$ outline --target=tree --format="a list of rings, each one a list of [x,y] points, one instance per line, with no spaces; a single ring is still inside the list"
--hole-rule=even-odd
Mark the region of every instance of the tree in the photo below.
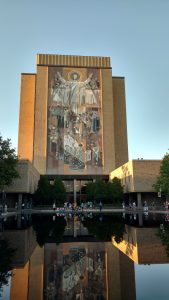
[[[38,186],[37,189],[35,193],[35,200],[39,201],[38,202],[38,204],[52,204],[50,203],[51,201],[50,202],[51,194],[51,188],[50,183],[47,177],[48,176],[41,176],[38,182]]]
[[[96,180],[95,185],[95,200],[104,200],[106,197],[106,185],[105,181],[104,181],[100,179],[98,180]]]
[[[52,201],[55,201],[57,205],[58,204],[63,204],[66,199],[66,190],[64,185],[61,179],[62,178],[57,177],[54,181],[54,183],[51,187],[51,193]]]
[[[36,204],[51,204],[54,202],[59,205],[59,204],[63,204],[63,203],[66,199],[66,190],[64,185],[61,179],[58,177],[54,180],[54,184],[50,184],[50,183],[47,176],[44,175],[40,177],[40,178],[37,189],[35,193],[35,198]]]
[[[92,183],[89,183],[86,187],[86,189],[87,199],[93,201],[93,200],[100,201],[100,200],[104,202],[105,203],[119,203],[123,201],[123,187],[122,187],[120,179],[119,180],[116,176],[111,182],[107,182],[107,183],[100,179]]]
[[[87,198],[89,201],[93,201],[95,198],[95,183],[91,182],[87,184],[86,189]]]
[[[160,168],[160,175],[158,177],[156,182],[153,186],[157,192],[160,192],[166,196],[169,197],[169,153],[166,153],[163,158],[162,161]]]
[[[119,180],[116,176],[115,179],[114,177],[111,183],[110,181],[107,185],[107,197],[109,200],[110,198],[113,203],[121,203],[123,200],[123,187],[122,187],[120,179]]]
[[[87,199],[91,201],[95,201],[104,200],[106,196],[106,183],[101,179],[99,179],[92,183],[89,183],[86,187],[86,189]]]
[[[15,152],[15,149],[11,147],[11,143],[10,139],[8,139],[4,140],[1,135],[0,138],[0,189],[3,190],[5,185],[6,186],[7,186],[11,184],[14,178],[18,178],[19,176],[19,174],[17,168],[18,160],[17,156]]]

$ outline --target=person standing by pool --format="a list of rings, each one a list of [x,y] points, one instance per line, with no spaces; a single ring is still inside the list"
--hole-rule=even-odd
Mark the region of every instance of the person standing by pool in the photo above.
[[[84,203],[82,201],[81,203],[81,207],[82,213],[84,208]]]
[[[67,202],[65,202],[64,205],[64,210],[68,209],[67,208]]]
[[[148,211],[148,206],[146,201],[144,201],[144,209],[143,207],[144,211]]]
[[[55,212],[56,208],[56,205],[54,201],[53,205],[53,209]]]
[[[99,203],[100,213],[102,209],[102,207],[103,205],[101,201]]]
[[[4,212],[7,213],[8,212],[7,209],[7,204],[5,204],[4,208]]]

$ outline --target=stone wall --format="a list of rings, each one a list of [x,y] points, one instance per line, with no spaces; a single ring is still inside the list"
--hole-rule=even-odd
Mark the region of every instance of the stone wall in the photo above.
[[[160,171],[161,160],[131,160],[125,164],[110,173],[110,177],[111,181],[114,177],[118,177],[121,181],[121,182],[124,187],[124,189],[125,193],[138,192],[155,192],[153,185],[156,181]]]
[[[12,184],[9,186],[5,188],[5,192],[8,193],[28,193],[32,194],[35,192],[40,176],[38,172],[32,164],[27,160],[20,160],[18,164],[18,170],[20,177],[16,179],[14,179]]]
[[[21,85],[20,104],[20,108],[19,125],[18,146],[18,157],[22,159],[28,159],[31,163],[33,160],[33,155],[34,133],[34,116],[35,96],[36,74],[22,74],[21,77]]]
[[[128,150],[127,129],[126,110],[125,89],[125,82],[124,77],[113,77],[112,79],[113,95],[113,109],[114,131],[114,143],[115,161],[115,168],[117,168],[122,165],[128,161]]]

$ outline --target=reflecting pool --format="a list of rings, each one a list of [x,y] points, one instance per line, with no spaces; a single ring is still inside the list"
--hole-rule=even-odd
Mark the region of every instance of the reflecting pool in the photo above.
[[[97,299],[122,300],[165,300],[169,299],[169,287],[168,283],[169,273],[169,217],[165,214],[108,214],[95,214],[91,213],[69,214],[29,214],[25,213],[6,218],[0,218],[0,299],[23,300],[55,299],[68,300],[93,300]]]

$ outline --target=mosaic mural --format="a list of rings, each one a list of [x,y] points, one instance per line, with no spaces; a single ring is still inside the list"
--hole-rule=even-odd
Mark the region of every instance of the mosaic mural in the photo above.
[[[48,172],[55,171],[56,174],[73,173],[76,171],[80,171],[80,173],[91,173],[97,169],[97,171],[102,170],[102,120],[101,103],[100,80],[100,74],[98,69],[87,69],[81,68],[75,69],[67,68],[51,67],[49,70],[49,84],[48,107],[48,137],[47,160],[47,168]]]
[[[107,299],[106,294],[107,294],[106,273],[106,262],[105,264],[106,256],[104,246],[99,243],[80,243],[80,246],[70,243],[57,245],[52,243],[45,245],[45,254],[48,250],[48,256],[45,257],[44,274],[44,299],[62,299],[66,300],[75,299],[75,300],[88,299],[92,300],[97,299]]]

